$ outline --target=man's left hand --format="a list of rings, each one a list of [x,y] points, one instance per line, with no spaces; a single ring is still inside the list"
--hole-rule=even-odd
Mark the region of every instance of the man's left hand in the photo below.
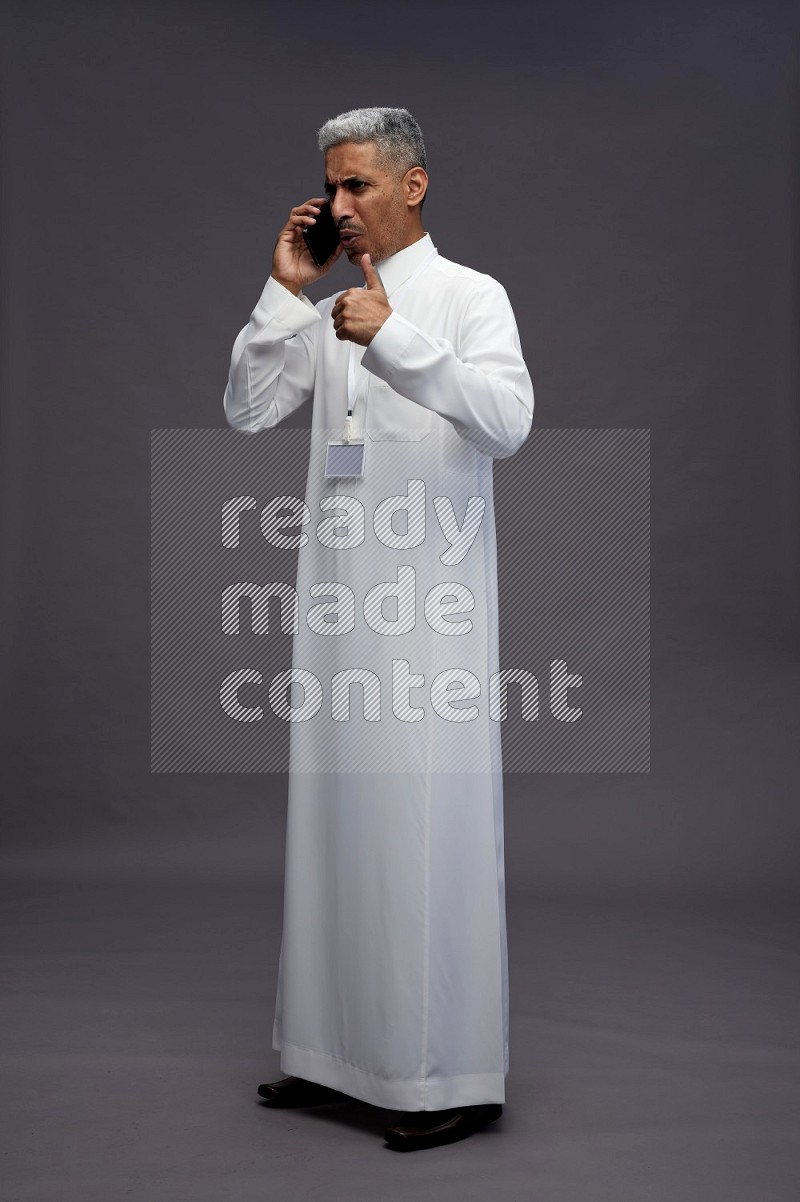
[[[361,265],[367,288],[350,288],[338,297],[331,312],[337,339],[348,340],[364,346],[368,345],[392,311],[378,273],[372,264],[368,253],[361,256]]]

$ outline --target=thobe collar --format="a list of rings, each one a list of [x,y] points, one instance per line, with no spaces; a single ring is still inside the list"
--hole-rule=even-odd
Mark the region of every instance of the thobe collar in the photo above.
[[[376,265],[376,269],[388,296],[405,282],[435,247],[430,236],[426,232],[422,238],[408,246],[403,248],[382,262]]]

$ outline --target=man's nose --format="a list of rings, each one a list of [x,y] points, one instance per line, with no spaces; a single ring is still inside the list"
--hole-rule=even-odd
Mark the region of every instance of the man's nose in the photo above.
[[[352,208],[349,202],[349,197],[347,192],[338,188],[335,193],[331,198],[331,212],[333,217],[337,224],[344,218],[348,218],[352,216]]]

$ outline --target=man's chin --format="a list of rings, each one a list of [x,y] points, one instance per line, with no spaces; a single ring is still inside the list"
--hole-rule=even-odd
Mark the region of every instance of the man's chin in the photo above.
[[[369,250],[367,246],[363,244],[362,240],[358,239],[355,244],[349,247],[345,247],[345,253],[352,264],[360,264],[361,256]]]

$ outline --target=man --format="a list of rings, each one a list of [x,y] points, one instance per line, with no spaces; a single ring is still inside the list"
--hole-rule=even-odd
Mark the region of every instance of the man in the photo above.
[[[310,1105],[347,1095],[403,1113],[384,1133],[390,1148],[412,1150],[463,1138],[502,1114],[508,1068],[508,1003],[500,731],[486,704],[490,678],[498,669],[497,584],[491,460],[513,454],[529,436],[534,397],[508,296],[496,280],[440,256],[420,218],[428,182],[422,132],[406,109],[374,108],[349,111],[327,122],[317,136],[325,157],[325,191],[342,241],[323,267],[315,265],[302,232],[315,224],[327,197],[314,197],[292,209],[275,245],[270,276],[248,324],[235,340],[223,408],[230,426],[252,434],[275,426],[306,401],[314,400],[306,512],[337,511],[299,546],[297,596],[335,596],[335,603],[311,608],[294,636],[292,686],[302,681],[303,704],[285,714],[291,722],[284,912],[273,1039],[286,1078],[259,1087],[259,1094],[273,1106]],[[312,305],[301,289],[324,276],[343,253],[360,272],[360,286]],[[350,442],[358,460],[353,477],[327,475],[330,454]],[[362,685],[362,706],[349,707],[352,682]],[[330,711],[320,703],[330,685]]]

